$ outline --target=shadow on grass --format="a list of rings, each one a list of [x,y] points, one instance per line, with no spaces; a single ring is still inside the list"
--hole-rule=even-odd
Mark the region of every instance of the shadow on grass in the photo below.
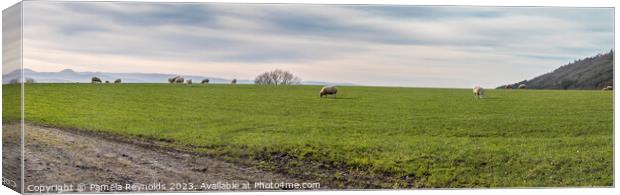
[[[356,98],[348,97],[338,97],[334,98],[322,98],[325,99],[340,100],[349,100],[354,99]]]
[[[502,98],[494,97],[485,97],[483,98],[479,98],[481,99],[473,98],[476,100],[498,100]]]

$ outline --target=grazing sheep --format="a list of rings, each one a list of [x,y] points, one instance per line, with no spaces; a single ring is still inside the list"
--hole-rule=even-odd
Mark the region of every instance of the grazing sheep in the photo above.
[[[169,83],[184,83],[184,78],[180,76],[176,76],[168,79]]]
[[[475,86],[473,89],[473,93],[474,97],[479,98],[483,98],[484,94],[484,90],[483,88],[479,86]]]
[[[26,78],[25,81],[25,83],[36,83],[36,81],[32,78]]]
[[[609,91],[613,90],[613,87],[612,86],[608,86],[602,89],[604,91]]]
[[[201,84],[208,84],[209,83],[209,79],[203,79],[201,82]]]
[[[234,85],[235,84],[237,83],[237,79],[233,79],[230,84]]]
[[[113,82],[116,84],[119,84],[123,81],[121,79],[117,79]]]
[[[520,89],[526,89],[527,87],[527,85],[523,84],[521,84],[517,87]]]
[[[92,83],[102,83],[102,80],[100,78],[96,77],[92,77],[91,80]]]
[[[322,98],[324,96],[330,95],[334,95],[334,98],[336,98],[336,95],[338,91],[336,87],[334,86],[327,86],[329,87],[324,87],[321,89],[319,95],[320,93],[320,98]]]
[[[189,79],[185,82],[189,85],[193,84],[192,83],[192,80],[190,79]]]

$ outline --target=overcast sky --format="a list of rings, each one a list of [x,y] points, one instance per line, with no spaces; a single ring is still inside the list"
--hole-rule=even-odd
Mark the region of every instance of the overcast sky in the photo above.
[[[253,79],[258,73],[278,68],[291,71],[306,81],[346,82],[364,85],[433,87],[469,87],[476,85],[491,87],[531,78],[550,71],[575,59],[587,57],[613,49],[613,8],[509,7],[431,6],[372,6],[267,4],[179,4],[100,2],[57,2],[25,1],[24,6],[24,67],[39,71],[59,71],[67,68],[81,71],[169,73],[243,79]]]

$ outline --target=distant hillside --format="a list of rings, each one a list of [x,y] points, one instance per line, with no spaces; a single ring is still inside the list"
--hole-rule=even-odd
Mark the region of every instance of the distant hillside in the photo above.
[[[73,83],[77,82],[82,83],[89,83],[92,77],[96,76],[105,81],[107,80],[111,82],[119,78],[125,83],[167,83],[169,78],[175,76],[174,74],[144,73],[120,73],[98,72],[78,72],[70,69],[66,69],[58,72],[39,72],[28,69],[24,69],[24,77],[27,79],[31,79],[39,83]],[[207,77],[210,81],[210,83],[229,83],[233,78],[229,79],[214,77],[182,75],[186,79],[191,79],[195,82],[199,82]],[[2,83],[5,84],[10,83],[17,78],[19,78],[20,72],[16,70],[7,74],[2,75]],[[352,83],[337,83],[317,81],[302,81],[302,84],[307,85],[356,85]],[[253,84],[254,80],[242,79],[238,79],[237,83],[242,84]]]
[[[28,69],[24,69],[24,77],[33,79],[37,82],[42,83],[73,83],[75,82],[86,83],[90,82],[93,76],[97,76],[103,80],[113,81],[119,78],[126,83],[166,83],[168,78],[176,76],[172,74],[142,73],[119,73],[97,72],[78,72],[70,69],[66,69],[58,72],[39,72]],[[4,75],[2,79],[3,83],[8,83],[12,80],[19,77],[19,71],[15,71]],[[228,79],[208,77],[211,83],[227,83],[233,79]],[[183,76],[187,79],[191,79],[198,82],[207,77],[199,76]],[[249,80],[239,80],[238,83],[249,83]]]
[[[526,84],[528,88],[533,89],[600,89],[613,84],[613,49],[612,51],[583,59],[577,60],[571,63],[562,66],[553,71],[534,78],[530,80],[525,80],[514,84],[510,84],[513,88],[517,88],[521,84]],[[505,88],[507,85],[497,87],[500,88]]]

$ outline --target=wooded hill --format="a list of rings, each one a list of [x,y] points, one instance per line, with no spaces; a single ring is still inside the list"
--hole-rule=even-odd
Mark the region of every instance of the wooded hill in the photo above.
[[[547,73],[529,80],[525,80],[517,83],[499,86],[498,88],[505,88],[509,85],[513,88],[518,88],[519,85],[524,84],[531,89],[601,89],[607,86],[613,85],[613,78],[614,74],[613,69],[613,49],[610,52],[582,59],[576,60],[573,62],[562,66],[549,73]]]

